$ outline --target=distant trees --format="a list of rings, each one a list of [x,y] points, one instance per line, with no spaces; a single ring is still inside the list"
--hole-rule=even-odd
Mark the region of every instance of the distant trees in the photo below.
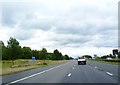
[[[111,54],[109,54],[108,57],[115,58],[115,56]]]
[[[62,60],[62,53],[60,52],[56,49],[57,50],[54,50],[53,54],[54,52],[54,56],[53,60]]]
[[[10,37],[9,42],[8,40],[7,51],[7,55],[9,55],[9,59],[12,60],[19,59],[21,56],[21,51],[22,53],[21,46],[20,47],[19,42],[14,38]]]
[[[43,48],[41,51],[41,56],[44,60],[44,65],[45,63],[45,61],[47,57],[47,52],[46,48]]]
[[[82,57],[88,58],[92,58],[92,56],[90,55],[83,55]]]
[[[60,53],[57,49],[55,51],[54,49],[52,60],[68,60],[72,59],[74,58],[70,57],[66,54],[67,55],[62,55],[61,51]]]
[[[33,55],[32,51],[30,47],[23,47],[22,50],[22,54],[23,54],[21,58],[24,59],[31,59],[31,55],[32,57]]]
[[[118,53],[118,58],[120,58],[120,50]]]
[[[3,43],[4,42],[0,41],[0,56],[2,56],[2,51]],[[0,57],[0,60],[2,60],[2,57]]]
[[[38,50],[32,50],[32,53],[35,58],[36,56],[36,59],[41,59],[40,56],[40,51]]]
[[[9,60],[10,59],[8,55],[8,48],[4,46],[2,46],[2,60]]]
[[[102,59],[105,59],[110,56],[107,55],[101,56]]]
[[[111,54],[102,56],[100,57],[103,59],[109,58],[107,57],[115,58],[115,56]]]
[[[37,58],[35,59],[46,60],[46,59],[53,60],[68,60],[73,58],[71,57],[70,57],[67,55],[62,55],[62,53],[57,50],[59,49],[54,50],[53,53],[51,53],[47,52],[47,49],[45,48],[40,49],[42,50],[33,50],[29,47],[23,46],[25,47],[21,47],[18,41],[14,38],[10,37],[10,38],[7,43],[8,44],[6,47],[2,41],[0,41],[0,46],[2,47],[0,47],[2,50],[2,60],[13,60],[13,61],[17,59],[31,59],[33,55],[35,57]]]
[[[54,54],[52,53],[47,53],[47,59],[52,60],[54,60],[54,56],[53,58]]]
[[[69,61],[70,59],[74,59],[75,58],[69,57]]]
[[[65,60],[69,60],[70,59],[68,55],[64,55],[66,56],[63,56]]]

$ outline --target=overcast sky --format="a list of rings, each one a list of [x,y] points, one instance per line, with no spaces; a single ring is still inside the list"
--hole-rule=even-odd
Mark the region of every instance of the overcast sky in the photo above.
[[[0,40],[2,40],[7,46],[7,41],[10,37],[14,37],[15,38],[19,41],[21,46],[28,46],[34,49],[41,50],[44,46],[48,51],[49,52],[53,52],[54,49],[57,49],[64,54],[68,54],[75,57],[80,56],[86,54],[92,55],[97,54],[98,56],[110,54],[114,48],[118,48],[118,1],[120,0],[37,0],[22,0],[19,2],[16,0],[4,0],[0,6],[0,12],[1,10],[0,17]]]

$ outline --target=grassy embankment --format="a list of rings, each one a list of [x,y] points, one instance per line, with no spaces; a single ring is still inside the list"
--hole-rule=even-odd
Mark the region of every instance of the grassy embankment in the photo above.
[[[89,61],[97,62],[109,64],[114,65],[120,65],[120,62],[117,62],[105,61],[105,59],[89,59]],[[119,60],[120,60],[120,59],[119,58]]]
[[[45,65],[43,60],[38,60],[34,61],[34,63],[31,62],[33,61],[26,59],[18,59],[20,60],[16,60],[15,59],[14,64],[13,66],[13,62],[9,60],[6,60],[0,61],[0,75],[3,75],[10,74],[23,71],[32,69],[39,68],[50,65],[56,64],[60,64],[69,61],[67,60],[61,60],[57,61],[47,60],[44,62],[46,63]]]

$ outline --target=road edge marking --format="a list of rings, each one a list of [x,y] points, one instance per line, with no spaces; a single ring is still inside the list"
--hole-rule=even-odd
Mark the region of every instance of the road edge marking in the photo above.
[[[22,81],[35,76],[46,72],[54,69],[62,66],[68,63],[67,61],[67,63],[60,65],[57,66],[49,69],[47,70],[42,71],[38,73],[36,73],[26,77],[13,81],[7,84],[4,85],[8,85]]]

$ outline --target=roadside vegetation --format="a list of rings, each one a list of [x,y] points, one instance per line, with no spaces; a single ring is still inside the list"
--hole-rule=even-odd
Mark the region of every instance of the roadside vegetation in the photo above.
[[[97,58],[98,59],[89,59],[89,61],[97,62],[109,64],[114,65],[120,65],[120,58],[117,59],[113,58],[113,60],[109,60]]]
[[[17,59],[19,60],[15,60],[14,62],[14,66],[12,63],[13,63],[11,60],[5,60],[1,61],[2,63],[0,65],[2,69],[0,69],[0,75],[12,74],[13,73],[24,71],[33,69],[38,68],[44,67],[45,66],[59,64],[64,63],[69,61],[67,60],[46,60],[46,61],[45,65],[43,60],[38,60],[32,61],[29,59]]]
[[[93,57],[89,55],[85,55],[81,56],[81,58],[85,58],[89,60],[90,61],[103,63],[115,65],[120,65],[120,53],[119,51],[116,59],[116,56],[111,54],[107,55],[104,55],[100,57],[95,58],[91,58]]]
[[[46,48],[41,48],[41,50],[39,50],[33,49],[33,50],[29,47],[23,46],[25,47],[21,47],[18,41],[14,38],[10,37],[10,38],[7,42],[7,46],[4,45],[4,42],[0,41],[0,48],[1,48],[0,50],[2,58],[0,62],[1,62],[0,65],[1,69],[0,70],[0,75],[10,74],[13,73],[31,69],[38,68],[49,65],[54,64],[58,64],[66,62],[71,59],[73,59],[73,58],[68,56],[67,54],[63,55],[58,49],[56,49],[52,52],[48,52]]]
[[[13,61],[17,59],[30,59],[34,56],[36,60],[47,60],[45,59],[54,60],[68,60],[73,58],[71,56],[70,58],[67,54],[63,55],[58,49],[56,49],[52,52],[51,53],[46,51],[48,50],[45,48],[41,48],[41,50],[39,50],[33,49],[33,50],[29,47],[23,46],[25,47],[21,47],[19,42],[14,38],[10,37],[11,38],[7,41],[7,45],[6,47],[2,41],[1,40],[0,44],[2,48],[2,60],[12,60]]]

